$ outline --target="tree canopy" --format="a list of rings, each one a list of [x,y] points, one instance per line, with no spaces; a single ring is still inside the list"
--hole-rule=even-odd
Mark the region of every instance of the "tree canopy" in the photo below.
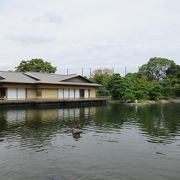
[[[166,71],[172,66],[175,65],[174,61],[164,58],[158,57],[154,57],[149,60],[147,64],[145,64],[140,67],[139,72],[142,73],[146,74],[150,79],[160,80],[166,75]]]
[[[32,59],[30,60],[26,60],[28,61],[22,60],[20,63],[16,68],[15,66],[16,71],[19,72],[39,72],[54,73],[57,71],[57,68],[51,65],[52,64],[48,62],[41,59]]]
[[[103,72],[99,73],[95,73],[91,80],[95,82],[103,85],[98,92],[100,96],[109,95],[114,99],[121,100],[124,102],[133,102],[136,100],[151,100],[166,99],[180,97],[180,66],[175,64],[174,61],[163,58],[151,58],[146,64],[142,65],[138,73],[129,73],[123,77],[118,74],[110,74]]]

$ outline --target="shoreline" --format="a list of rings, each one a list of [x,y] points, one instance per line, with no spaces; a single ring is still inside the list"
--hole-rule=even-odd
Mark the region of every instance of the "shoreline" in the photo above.
[[[75,99],[57,100],[52,99],[34,100],[18,100],[0,101],[0,108],[19,108],[23,107],[27,108],[34,107],[51,107],[55,106],[62,107],[70,107],[68,108],[75,107],[80,107],[102,105],[106,104],[107,100],[105,99],[98,98],[96,99]]]
[[[163,104],[176,103],[180,103],[180,99],[170,99],[168,100],[148,100],[143,102],[131,103],[127,103],[125,104],[138,105],[147,105],[150,104],[148,105],[155,104]]]
[[[157,104],[161,104],[176,103],[180,103],[180,98],[176,99],[172,99],[164,100],[140,100],[136,102],[123,102],[119,100],[116,100],[108,101],[108,103],[116,103],[128,105],[146,105]]]

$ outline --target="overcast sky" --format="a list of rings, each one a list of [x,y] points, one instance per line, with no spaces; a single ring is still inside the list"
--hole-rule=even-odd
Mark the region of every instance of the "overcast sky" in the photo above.
[[[58,67],[58,73],[62,68],[101,67],[110,67],[121,68],[126,66],[132,69],[147,62],[150,57],[165,57],[173,60],[180,65],[180,0],[0,0],[0,70],[6,70],[13,69],[22,60],[27,60],[33,58],[42,58],[47,61]]]

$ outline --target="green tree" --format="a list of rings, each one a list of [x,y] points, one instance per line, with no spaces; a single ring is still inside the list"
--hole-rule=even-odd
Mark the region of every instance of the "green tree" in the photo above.
[[[163,95],[165,99],[167,99],[171,97],[174,97],[173,86],[174,86],[172,80],[171,78],[170,80],[170,78],[166,76],[163,80],[163,81],[160,82],[162,83],[158,83],[162,86],[162,95]]]
[[[127,77],[122,77],[118,74],[114,74],[111,79],[110,84],[109,82],[108,88],[110,88],[111,96],[112,94],[113,99],[118,99],[123,101],[124,102],[133,102],[135,100],[134,85],[132,78],[131,80],[132,76],[134,78],[132,75],[130,75]]]
[[[158,57],[154,57],[149,60],[147,64],[145,64],[140,67],[139,72],[141,74],[146,74],[150,79],[154,80],[158,80],[158,81],[163,79],[166,75],[166,70],[167,72],[168,68],[175,64],[174,61],[164,58]]]
[[[135,100],[135,87],[134,82],[135,84],[135,79],[136,75],[134,73],[133,77],[131,74],[131,76],[127,76],[123,77],[123,79],[121,85],[121,96],[123,101],[130,102],[134,102]]]
[[[162,90],[163,90],[161,85],[159,84],[155,84],[157,83],[153,84],[154,85],[150,88],[149,92],[151,101],[152,100],[156,100],[163,99]]]
[[[151,86],[151,82],[145,74],[140,74],[135,81],[134,87],[135,89],[135,96],[137,100],[148,100],[150,98],[149,95],[149,90]]]
[[[114,99],[118,100],[122,100],[124,102],[133,102],[135,99],[140,100],[153,100],[164,99],[175,98],[180,96],[180,66],[175,64],[174,62],[165,58],[151,58],[147,64],[142,65],[138,73],[128,73],[125,77],[121,77],[120,74],[113,74],[109,69],[95,71],[94,76],[90,79],[95,82],[103,85],[99,90],[99,95],[105,95],[103,96],[110,95]]]
[[[166,73],[168,74],[166,75],[173,77],[180,78],[180,66],[175,64],[172,64],[168,69]]]
[[[30,60],[24,61],[26,60],[21,61],[19,65],[16,67],[15,68],[17,72],[39,72],[54,73],[57,71],[57,68],[51,65],[52,64],[46,61],[41,60],[43,59],[32,59]]]
[[[110,69],[104,68],[106,69],[96,69],[93,73],[92,77],[89,79],[94,82],[102,85],[103,86],[99,88],[97,92],[99,94],[97,95],[104,96],[110,96],[110,89],[108,89],[108,85],[111,80],[112,76],[112,70]]]
[[[172,64],[168,69],[166,73],[167,75],[163,80],[163,85],[164,95],[165,93],[167,97],[179,97],[180,95],[180,66],[175,64]]]
[[[120,75],[121,74],[113,74],[109,79],[108,83],[107,84],[107,88],[110,92],[113,99],[119,99],[117,100],[121,99],[121,88],[120,86],[122,79]]]

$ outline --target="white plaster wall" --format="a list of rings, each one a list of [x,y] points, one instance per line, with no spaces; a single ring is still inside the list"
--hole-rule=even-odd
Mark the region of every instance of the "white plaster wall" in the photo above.
[[[74,89],[70,89],[70,98],[74,98]]]
[[[85,98],[89,98],[89,95],[88,90],[85,90]]]
[[[75,98],[80,98],[80,94],[79,89],[76,89],[75,92]]]
[[[64,99],[64,96],[63,89],[58,89],[58,99]]]
[[[26,89],[24,88],[18,88],[17,92],[17,96],[19,100],[24,99],[22,100],[26,99]]]
[[[10,100],[17,100],[17,88],[8,88],[7,91],[7,99]]]
[[[69,98],[69,89],[64,89],[64,98]]]

